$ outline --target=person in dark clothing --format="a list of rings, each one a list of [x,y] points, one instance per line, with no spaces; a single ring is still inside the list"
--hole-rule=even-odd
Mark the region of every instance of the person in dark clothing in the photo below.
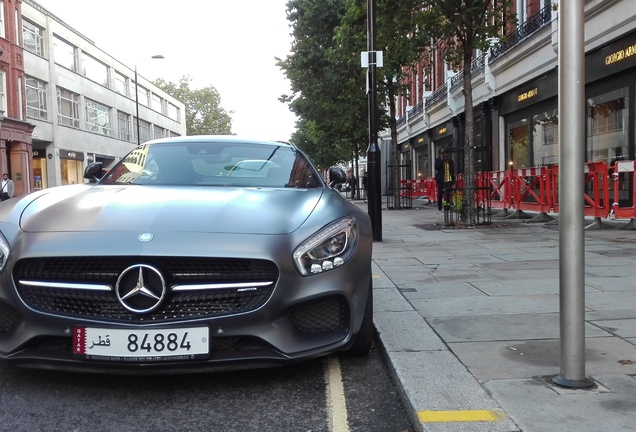
[[[441,156],[436,159],[434,167],[435,169],[435,179],[437,186],[437,198],[438,210],[442,211],[442,204],[447,211],[450,208],[451,192],[454,182],[454,166],[453,161],[449,156],[448,150],[444,149],[441,153]]]
[[[351,196],[352,201],[354,198],[355,200],[357,188],[357,179],[354,174],[349,180],[350,184]]]
[[[362,179],[362,184],[364,192],[364,197],[363,197],[365,202],[367,201],[368,191],[368,178],[366,170],[365,172]]]

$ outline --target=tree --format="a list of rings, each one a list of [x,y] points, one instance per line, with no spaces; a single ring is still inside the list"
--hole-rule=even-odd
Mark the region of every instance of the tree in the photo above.
[[[423,17],[419,12],[422,6],[422,0],[376,0],[376,51],[383,51],[384,63],[382,67],[377,69],[379,112],[384,114],[378,116],[378,128],[389,126],[391,135],[392,159],[391,183],[393,187],[393,196],[394,208],[399,209],[401,205],[399,192],[400,177],[396,114],[396,97],[403,89],[404,79],[410,68],[422,60],[429,44],[430,38],[422,31]],[[366,50],[367,42],[366,16],[367,12],[367,0],[346,0],[347,12],[339,31],[339,40],[342,49],[358,53]]]
[[[463,70],[463,86],[465,125],[464,160],[464,186],[466,193],[462,194],[461,220],[465,223],[474,226],[476,219],[476,212],[474,200],[474,190],[476,170],[474,152],[474,123],[471,67],[476,49],[487,50],[493,38],[501,38],[503,26],[516,23],[516,17],[509,12],[513,6],[512,1],[506,0],[422,0],[425,33],[434,41],[438,42],[438,49],[442,50],[446,61],[450,63],[455,70]]]
[[[291,140],[309,154],[318,165],[324,167],[334,163],[348,161],[366,147],[366,99],[364,95],[364,80],[359,63],[359,52],[353,55],[345,54],[339,50],[334,36],[344,14],[344,0],[290,0],[287,4],[288,20],[291,25],[294,42],[291,52],[285,59],[278,59],[278,65],[290,81],[291,95],[281,95],[280,100],[289,104],[290,108],[298,117],[297,129]]]
[[[176,99],[184,103],[185,107],[186,127],[186,131],[187,135],[227,135],[231,134],[232,118],[233,111],[227,111],[220,106],[221,100],[220,94],[213,85],[200,89],[191,89],[190,84],[192,79],[184,75],[177,84],[171,82],[167,82],[160,78],[155,80],[154,84]]]

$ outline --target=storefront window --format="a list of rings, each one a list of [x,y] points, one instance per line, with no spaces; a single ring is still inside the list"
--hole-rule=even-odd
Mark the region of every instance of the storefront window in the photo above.
[[[530,141],[530,129],[528,119],[525,118],[509,125],[508,141],[509,151],[508,168],[514,168],[514,169],[530,167],[532,166],[532,159]],[[512,167],[510,167],[509,162],[512,162]]]
[[[558,164],[558,147],[559,143],[557,110],[550,111],[534,115],[533,120],[533,144],[534,166],[542,166]]]
[[[428,177],[432,176],[431,168],[430,166],[428,150],[428,146],[423,146],[416,149],[416,164],[415,171],[416,179],[424,179]]]
[[[83,176],[82,161],[80,160],[61,159],[61,179],[62,185],[66,185],[77,184],[83,183]]]
[[[38,190],[42,189],[47,188],[47,175],[46,158],[33,158],[33,170],[34,190]]]
[[[628,88],[624,88],[587,99],[587,143],[586,160],[596,162],[603,161],[609,164],[614,160],[628,154],[628,107],[629,103]]]

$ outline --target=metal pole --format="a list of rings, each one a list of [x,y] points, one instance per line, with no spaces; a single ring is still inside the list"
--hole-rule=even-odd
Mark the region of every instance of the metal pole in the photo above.
[[[381,153],[377,143],[378,139],[376,120],[377,111],[376,88],[376,66],[377,58],[375,50],[375,0],[368,0],[367,9],[367,22],[369,65],[368,73],[369,80],[368,103],[369,129],[369,146],[367,151],[368,195],[368,212],[372,222],[373,238],[374,241],[382,241],[381,193]]]
[[[584,309],[585,305],[584,250],[584,216],[583,199],[584,195],[585,131],[585,107],[584,0],[561,0],[559,4],[558,31],[558,66],[559,160],[559,198],[560,202],[559,243],[560,275],[560,317],[561,363],[560,374],[552,378],[553,382],[561,386],[573,388],[583,388],[592,386],[593,382],[585,376],[585,330]]]
[[[141,143],[140,138],[140,131],[139,110],[138,88],[138,83],[137,66],[135,65],[134,73],[135,83],[135,91],[136,113],[136,117],[137,141],[138,147]]]

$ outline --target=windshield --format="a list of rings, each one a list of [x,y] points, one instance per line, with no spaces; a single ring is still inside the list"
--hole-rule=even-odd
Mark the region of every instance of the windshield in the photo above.
[[[229,142],[160,142],[144,144],[132,151],[124,158],[101,180],[99,184],[133,184],[221,186],[313,188],[325,186],[317,172],[301,152],[287,145]]]

